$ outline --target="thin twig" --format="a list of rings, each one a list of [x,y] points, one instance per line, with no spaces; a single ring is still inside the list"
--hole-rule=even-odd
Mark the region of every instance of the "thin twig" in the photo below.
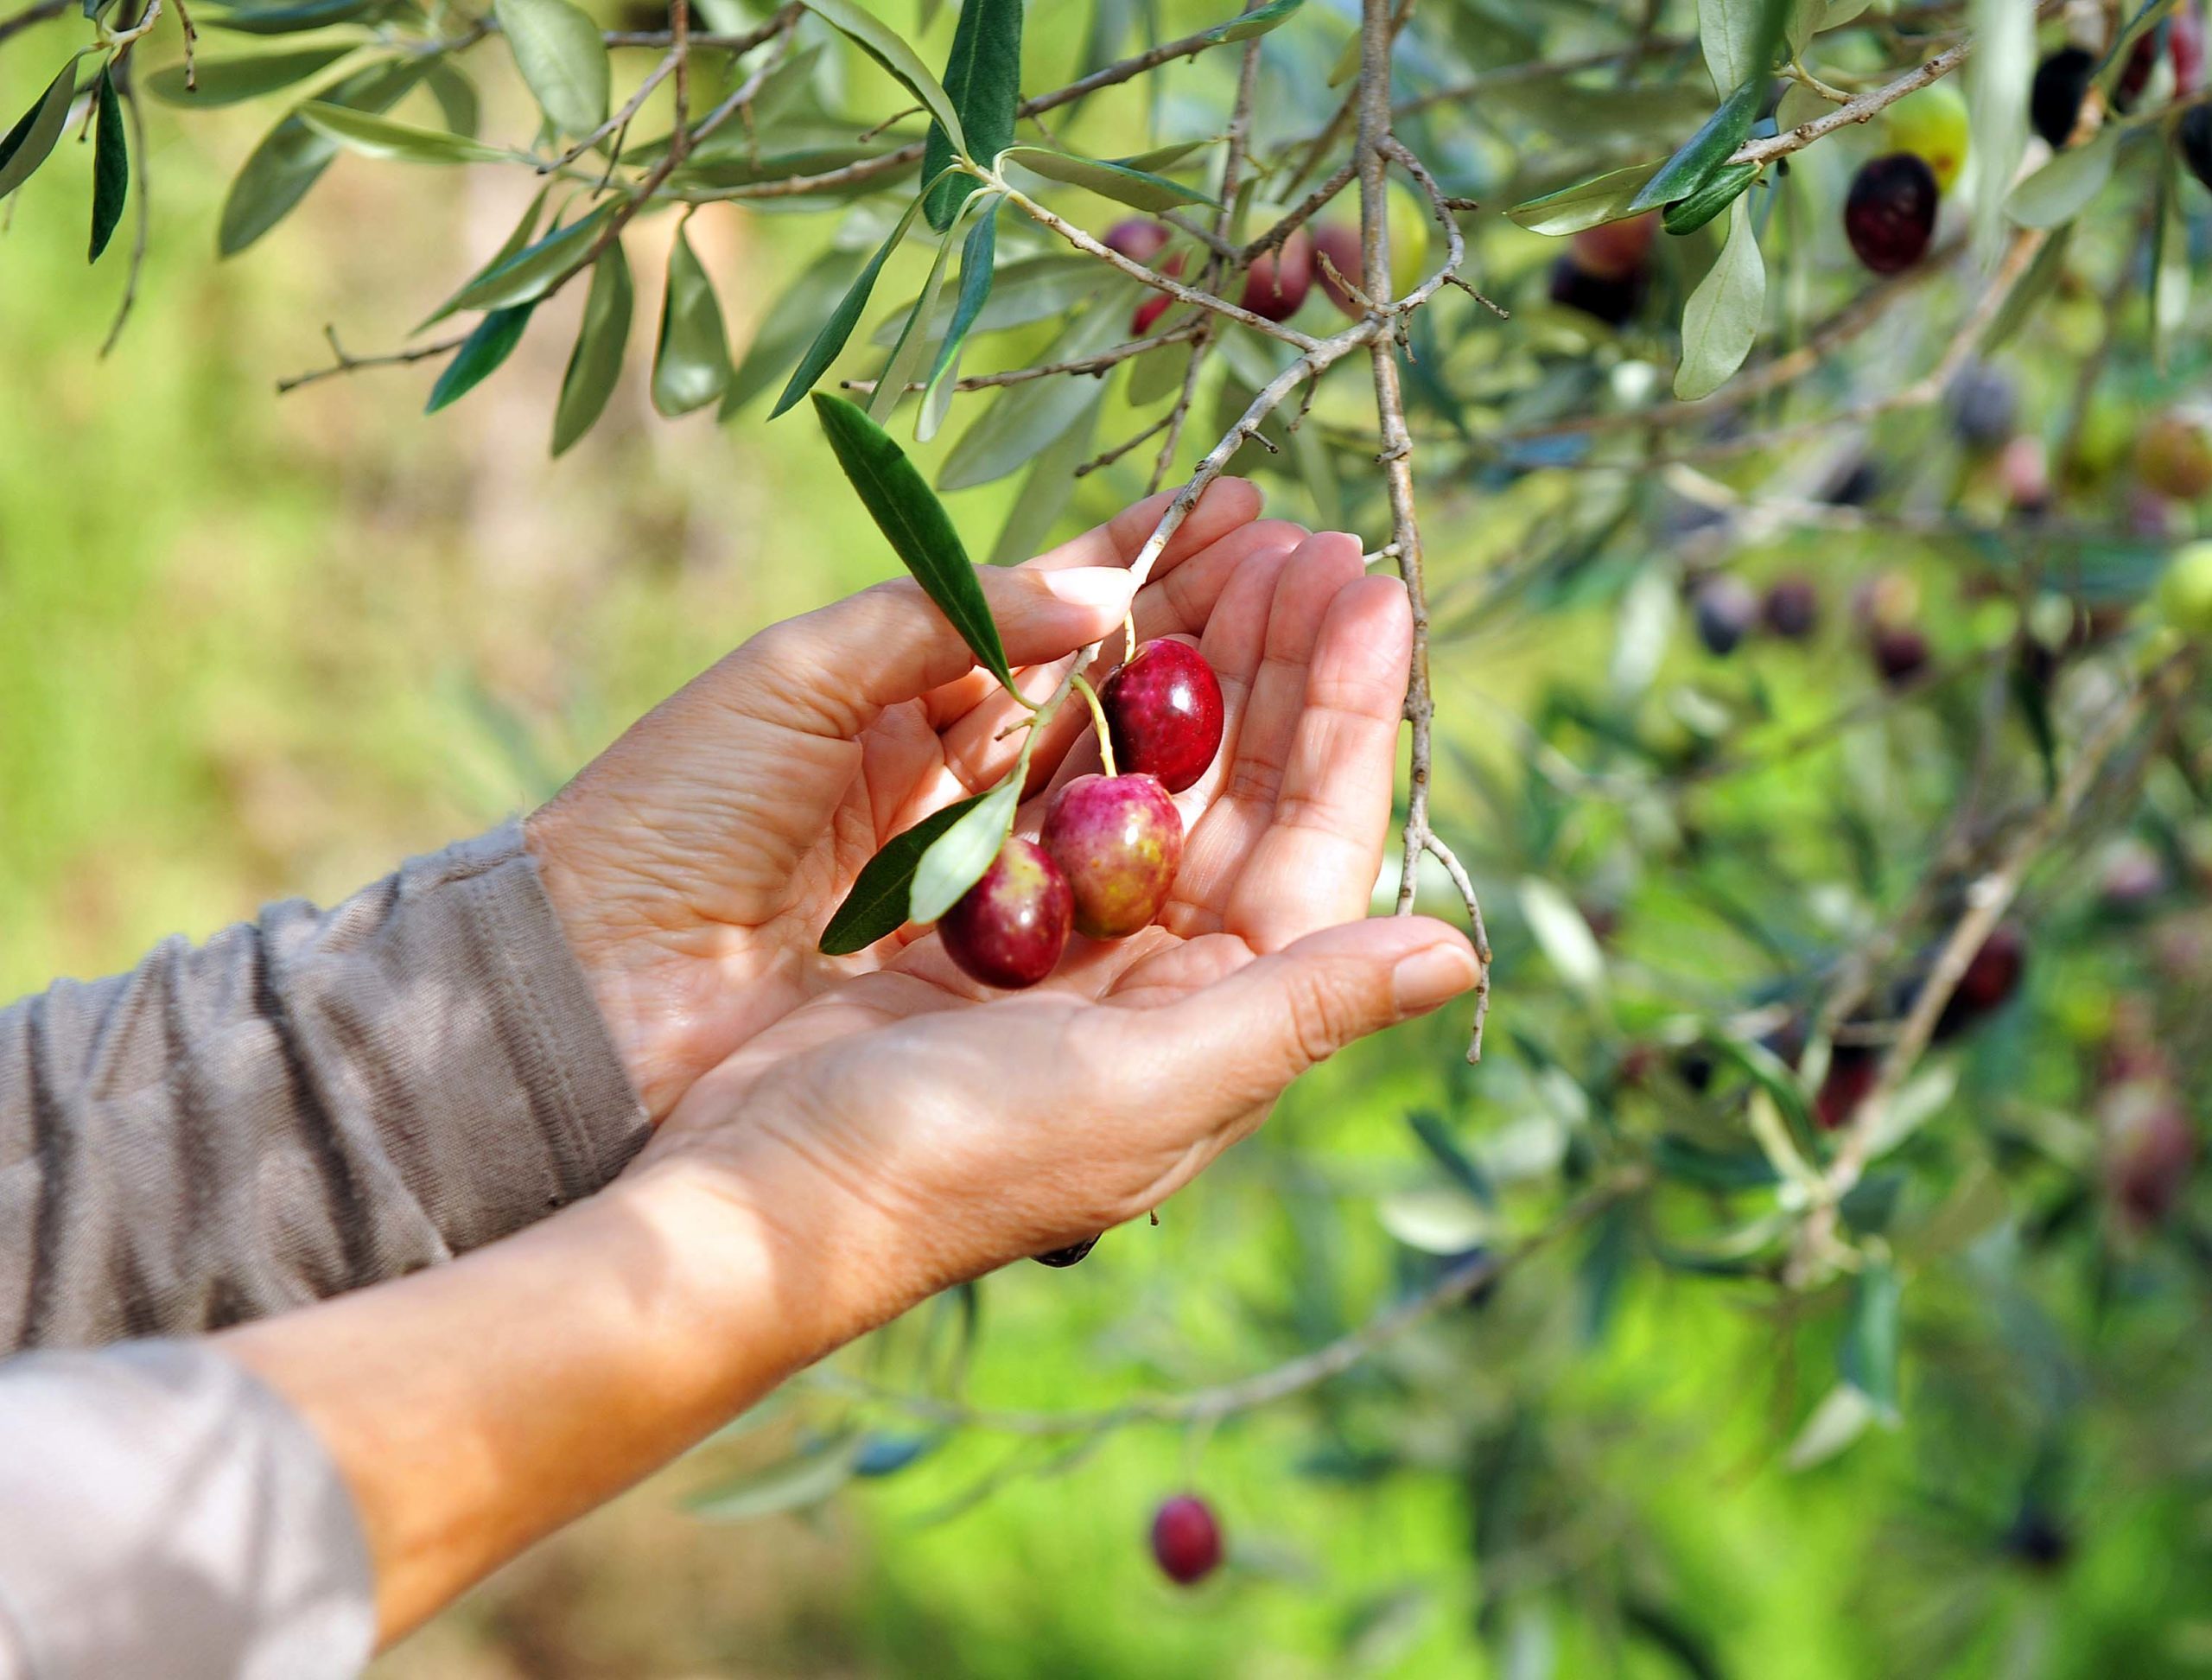
[[[1096,374],[1149,351],[1187,340],[1200,332],[1199,321],[1185,321],[1154,335],[1122,343],[1093,354],[1057,362],[961,378],[955,389],[968,391],[1014,385],[1053,376]],[[841,388],[858,393],[873,394],[879,382],[862,379],[841,381]],[[925,381],[910,381],[905,389],[911,393],[925,390]]]
[[[470,335],[461,334],[428,344],[395,352],[357,357],[346,351],[339,340],[334,327],[327,325],[323,332],[335,359],[331,366],[278,380],[275,388],[279,396],[324,379],[368,367],[406,365],[440,356],[458,349]]]
[[[979,1407],[894,1390],[833,1370],[818,1370],[804,1379],[810,1386],[894,1408],[904,1414],[945,1428],[969,1427],[1014,1435],[1055,1436],[1099,1433],[1129,1425],[1213,1421],[1283,1401],[1341,1376],[1435,1314],[1470,1297],[1646,1187],[1648,1174],[1634,1168],[1580,1197],[1537,1232],[1508,1250],[1470,1258],[1451,1267],[1427,1288],[1380,1312],[1361,1327],[1297,1359],[1238,1380],[1179,1395],[1140,1397],[1094,1410],[1014,1410]]]
[[[569,166],[602,141],[621,130],[637,113],[654,89],[684,61],[684,51],[672,49],[652,68],[625,105],[593,131],[581,138],[558,157],[538,164],[538,174],[550,174]]]

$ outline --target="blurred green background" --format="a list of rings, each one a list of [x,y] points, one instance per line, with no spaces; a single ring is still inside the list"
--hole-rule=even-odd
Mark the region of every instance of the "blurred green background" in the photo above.
[[[1910,1673],[2156,1675],[2212,1670],[2201,1376],[2174,1384],[2171,1435],[2092,1429],[2073,1469],[2063,1569],[2017,1534],[2009,1444],[2037,1435],[2024,1366],[1961,1367],[1916,1394],[1914,1425],[1801,1473],[1783,1454],[1827,1378],[1834,1328],[1688,1273],[1639,1269],[1592,1330],[1591,1244],[1579,1240],[1380,1359],[1328,1409],[1242,1416],[1203,1436],[1147,1427],[1041,1447],[982,1432],[910,1440],[912,1467],[799,1515],[708,1525],[679,1509],[684,1493],[789,1452],[808,1425],[797,1407],[706,1450],[520,1561],[378,1665],[385,1680],[616,1680],[703,1676],[1239,1677],[1730,1674],[1811,1680]],[[271,114],[257,105],[189,120],[154,111],[155,244],[137,317],[112,357],[96,360],[122,274],[82,264],[82,157],[60,158],[22,193],[0,252],[0,330],[11,397],[0,417],[0,996],[126,965],[164,934],[204,935],[278,894],[334,899],[395,862],[528,808],[638,714],[753,628],[891,574],[894,564],[804,419],[655,419],[639,378],[670,220],[640,224],[632,366],[606,420],[556,468],[544,439],[582,287],[549,304],[512,362],[461,405],[423,419],[428,368],[364,372],[278,398],[273,382],[322,363],[325,321],[358,353],[390,346],[507,234],[533,183],[340,160],[290,221],[240,259],[213,259],[222,187]],[[1458,1018],[1407,1028],[1298,1087],[1269,1129],[1146,1228],[1116,1233],[1076,1272],[1022,1268],[987,1282],[971,1393],[1000,1405],[1063,1409],[1228,1379],[1342,1332],[1416,1277],[1370,1205],[1421,1171],[1404,1111],[1432,1103],[1494,1142],[1541,1095],[1544,1069],[1511,1049],[1466,1075]],[[1458,839],[1492,821],[1470,781],[1520,770],[1527,742],[1501,722],[1555,673],[1604,663],[1613,630],[1611,598],[1582,611],[1440,646],[1445,832]],[[1827,805],[1841,754],[1821,752],[1714,792],[1719,872],[1843,871]],[[1570,476],[1537,474],[1491,493],[1430,484],[1440,598],[1465,607],[1475,576],[1576,500]],[[752,217],[723,205],[692,223],[737,340],[829,229],[829,219]],[[1643,898],[1637,960],[1719,982],[1755,964],[1726,915],[1689,892]],[[1193,1593],[1162,1583],[1142,1544],[1153,1505],[1200,1485],[1228,1524],[1234,1567]],[[1762,648],[1747,657],[1775,733],[1825,716],[1868,681],[1851,655]],[[1926,720],[1901,719],[1857,766],[1891,803],[1941,796]],[[2017,1031],[1974,1051],[1969,1088],[1996,1091],[2037,1055],[2038,1102],[2074,1101],[2073,1062]],[[1964,1260],[1915,1307],[1939,1337],[2014,1286]],[[2194,1346],[2205,1327],[2179,1295],[2147,1306],[2129,1348]],[[1510,910],[1500,930],[1500,1021],[1544,969]],[[1928,582],[1939,641],[1970,648],[1989,634],[1939,571]],[[973,548],[987,550],[1012,493],[1003,483],[953,502]],[[1566,856],[1601,859],[1621,838],[1619,813],[1579,818]],[[1070,528],[1108,513],[1132,487],[1127,473],[1087,480]],[[853,1367],[899,1377],[926,1322],[895,1331]],[[1548,247],[1508,232],[1491,252],[1522,289]],[[1971,1510],[1927,1494],[1931,1456],[1989,1495]],[[29,54],[0,56],[0,94],[20,104],[43,77]],[[1834,561],[1844,538],[1779,542],[1775,563]],[[2125,1391],[2137,1371],[2119,1356],[2087,1380]],[[1177,84],[1218,94],[1227,54]],[[1276,512],[1312,517],[1295,490],[1276,490]]]

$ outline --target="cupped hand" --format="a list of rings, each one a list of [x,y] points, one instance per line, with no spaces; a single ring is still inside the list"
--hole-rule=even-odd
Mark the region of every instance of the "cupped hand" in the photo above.
[[[1325,533],[1289,551],[1255,544],[1220,587],[1199,638],[1227,703],[1225,748],[1207,777],[1179,799],[1190,832],[1173,897],[1158,926],[1112,945],[1075,939],[1053,978],[1028,993],[991,994],[958,972],[934,936],[920,938],[794,1009],[696,1082],[632,1170],[690,1176],[772,1231],[804,1277],[807,1310],[824,1315],[823,1345],[858,1333],[950,1282],[1090,1236],[1153,1208],[1254,1126],[1292,1078],[1355,1039],[1435,1007],[1475,984],[1478,963],[1460,933],[1429,919],[1365,919],[1384,843],[1411,633],[1406,596],[1395,580],[1364,577],[1357,540]],[[1068,752],[1060,778],[1082,771],[1091,748]]]
[[[1012,764],[1020,741],[999,738],[1024,710],[978,667],[950,626],[911,581],[880,586],[756,635],[639,722],[525,824],[551,900],[650,1114],[660,1119],[698,1076],[808,999],[895,956],[896,945],[838,960],[815,951],[820,930],[863,865],[885,842],[934,809],[995,784]],[[1021,688],[1040,699],[1074,650],[1115,633],[1131,605],[1128,569],[1167,503],[1158,496],[1022,567],[977,571]],[[1253,556],[1285,553],[1306,534],[1296,525],[1259,519],[1260,494],[1247,482],[1224,480],[1212,485],[1174,536],[1134,604],[1141,635],[1202,633],[1230,580]],[[1049,777],[1084,728],[1080,707],[1065,707],[1033,759],[1032,780]]]

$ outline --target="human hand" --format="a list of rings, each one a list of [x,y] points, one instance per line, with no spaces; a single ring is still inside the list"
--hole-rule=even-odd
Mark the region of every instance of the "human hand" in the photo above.
[[[1339,533],[1312,537],[1290,555],[1262,545],[1245,556],[1212,603],[1199,645],[1222,681],[1227,716],[1224,751],[1205,780],[1178,799],[1190,831],[1173,896],[1158,925],[1114,944],[1075,940],[1052,978],[1027,993],[993,995],[959,973],[933,935],[915,940],[875,970],[850,976],[785,1015],[694,1085],[632,1170],[642,1176],[688,1178],[777,1235],[823,1348],[857,1333],[950,1282],[1090,1236],[1154,1206],[1255,1126],[1291,1079],[1354,1039],[1437,1006],[1476,983],[1477,959],[1458,932],[1428,919],[1364,920],[1384,843],[1411,633],[1406,595],[1395,580],[1365,577],[1357,540]],[[1086,767],[1081,749],[1061,766],[1062,780]],[[1023,814],[1033,832],[1043,799]]]
[[[1013,763],[1020,741],[997,738],[1024,710],[984,671],[916,585],[902,579],[759,633],[639,722],[525,824],[550,897],[651,1116],[660,1119],[699,1075],[811,996],[881,964],[889,948],[832,959],[814,948],[821,929],[861,867],[884,843],[933,810],[992,786]],[[1056,678],[1054,662],[1116,630],[1130,606],[1127,570],[1166,504],[1158,496],[1020,568],[977,570],[1023,692],[1040,699]],[[1251,555],[1287,550],[1306,534],[1300,526],[1258,519],[1260,494],[1247,482],[1217,481],[1175,534],[1135,602],[1140,635],[1201,632],[1230,578]],[[1032,781],[1049,777],[1084,726],[1079,708],[1065,708],[1032,758]]]

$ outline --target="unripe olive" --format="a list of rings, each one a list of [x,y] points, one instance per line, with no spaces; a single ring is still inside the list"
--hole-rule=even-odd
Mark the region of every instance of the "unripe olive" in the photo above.
[[[2157,606],[2166,621],[2181,633],[2190,637],[2212,636],[2212,541],[2199,541],[2182,546],[2171,557],[2157,589]]]

